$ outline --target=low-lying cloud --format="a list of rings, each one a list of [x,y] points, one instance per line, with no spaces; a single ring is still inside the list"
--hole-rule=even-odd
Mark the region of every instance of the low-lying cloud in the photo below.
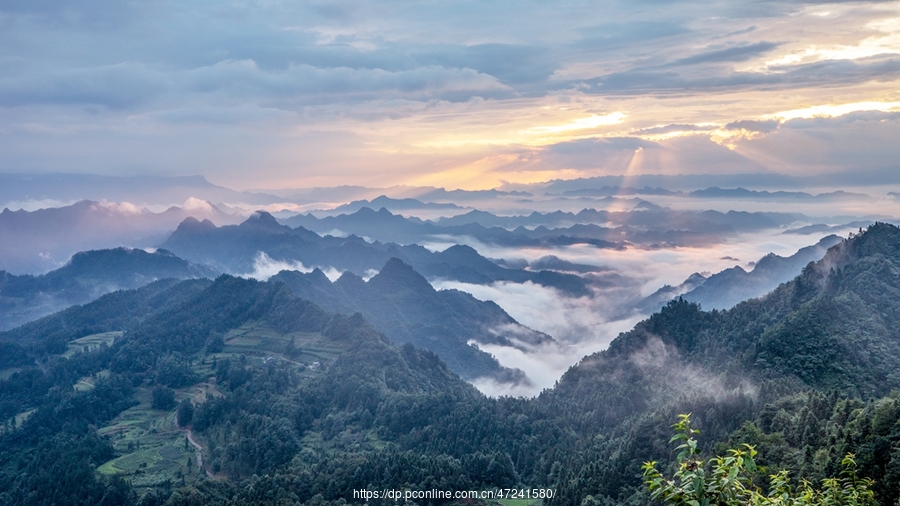
[[[530,282],[518,283],[503,281],[483,285],[444,280],[432,280],[433,286],[438,289],[456,289],[467,292],[479,299],[494,301],[521,324],[549,335],[555,339],[556,343],[533,347],[514,347],[475,343],[483,350],[494,355],[502,365],[522,369],[532,381],[532,385],[501,384],[493,380],[482,379],[473,383],[487,395],[535,395],[545,388],[551,387],[567,369],[589,354],[606,349],[612,340],[647,316],[634,310],[635,303],[665,285],[679,285],[694,272],[718,272],[751,259],[756,260],[771,252],[784,256],[792,255],[800,248],[816,243],[822,234],[787,237],[775,230],[762,233],[740,235],[737,239],[709,248],[682,248],[658,250],[628,249],[624,251],[599,250],[588,246],[571,246],[552,249],[552,253],[562,259],[582,263],[602,263],[618,273],[619,283],[601,288],[593,287],[593,297],[569,297],[552,288]],[[471,245],[484,255],[496,258],[526,258],[532,262],[548,250],[497,248],[475,243]],[[648,359],[659,354],[649,353]]]
[[[248,273],[240,274],[240,276],[265,281],[283,270],[298,271],[304,273],[312,272],[315,269],[307,267],[300,261],[284,261],[272,259],[264,252],[259,251],[254,260],[254,270]],[[333,282],[341,276],[342,272],[332,267],[322,269],[325,275]]]
[[[650,335],[643,346],[629,355],[623,360],[640,370],[646,380],[656,385],[657,396],[650,402],[668,403],[674,398],[696,396],[710,397],[720,401],[727,399],[739,391],[754,397],[757,393],[757,389],[748,379],[739,377],[730,377],[713,373],[685,360],[674,345],[667,345],[659,336]],[[579,367],[585,370],[598,367],[598,362],[588,357],[579,363]],[[604,368],[597,373],[617,375],[619,371],[612,371]]]
[[[605,294],[598,292],[592,297],[571,298],[566,296],[554,289],[531,283],[496,282],[489,285],[482,285],[443,280],[436,280],[431,283],[438,289],[456,289],[467,292],[482,300],[493,300],[524,326],[548,334],[557,342],[544,345],[511,347],[480,343],[475,343],[481,349],[495,356],[503,366],[521,368],[528,376],[533,385],[501,384],[486,378],[473,383],[487,395],[535,395],[545,388],[552,387],[555,381],[572,365],[585,355],[605,349],[618,334],[633,327],[640,317],[617,318],[618,304]]]

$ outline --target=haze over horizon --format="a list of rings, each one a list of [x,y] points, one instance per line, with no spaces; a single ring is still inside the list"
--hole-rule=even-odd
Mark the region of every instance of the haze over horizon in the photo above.
[[[605,348],[613,337],[672,297],[696,288],[694,273],[730,272],[730,286],[757,285],[759,296],[791,277],[740,278],[771,252],[786,258],[834,233],[844,236],[874,221],[897,221],[900,209],[900,2],[623,2],[379,2],[360,0],[329,2],[120,2],[93,0],[76,4],[13,1],[0,5],[0,209],[11,208],[0,216],[0,268],[12,274],[43,274],[65,266],[77,251],[124,246],[152,250],[166,243],[186,219],[210,220],[220,227],[242,223],[261,209],[277,215],[268,224],[285,235],[311,233],[323,241],[363,240],[353,247],[417,246],[436,254],[466,244],[492,268],[513,270],[519,278],[425,276],[435,288],[458,289],[497,303],[516,319],[559,340],[566,347],[531,351],[486,344],[506,365],[541,357],[527,371],[536,381],[520,394],[547,386],[584,354]],[[320,267],[333,279],[352,268],[323,262],[302,264],[296,245],[279,250],[250,242],[240,265],[218,264],[218,271],[265,279],[284,268],[305,272]],[[354,274],[367,277],[384,263],[370,262]],[[534,283],[539,271],[559,282]]]

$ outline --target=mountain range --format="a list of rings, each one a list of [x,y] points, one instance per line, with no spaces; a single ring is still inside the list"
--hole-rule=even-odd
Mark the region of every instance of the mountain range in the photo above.
[[[766,296],[743,302],[728,310],[704,311],[696,304],[679,298],[614,340],[607,350],[587,356],[565,373],[556,386],[533,399],[485,398],[457,376],[435,355],[410,344],[394,347],[360,315],[337,315],[295,295],[286,284],[222,276],[212,280],[158,281],[138,290],[116,292],[0,334],[4,373],[0,382],[0,414],[5,421],[0,456],[16,465],[0,467],[0,501],[17,504],[48,503],[62,496],[89,503],[137,504],[139,491],[145,504],[277,503],[340,504],[353,500],[353,489],[466,490],[525,487],[553,489],[550,505],[651,503],[641,483],[640,464],[651,459],[668,465],[670,426],[677,413],[691,412],[701,435],[700,449],[710,454],[744,443],[756,446],[758,463],[769,470],[787,469],[792,477],[816,480],[836,474],[847,451],[855,454],[858,474],[876,479],[873,489],[880,504],[894,504],[900,497],[900,343],[900,229],[880,223],[829,248],[824,257]],[[363,290],[406,305],[423,293],[408,288],[424,282],[398,261],[391,261],[379,282],[374,276]],[[319,274],[294,276],[329,291]],[[163,407],[169,391],[180,408]],[[424,306],[440,302],[434,297],[420,302]],[[331,304],[353,299],[346,293]]]
[[[792,279],[809,263],[820,260],[829,248],[841,242],[841,238],[835,235],[830,235],[823,238],[816,244],[802,248],[793,255],[785,257],[770,253],[753,263],[753,268],[748,272],[738,265],[707,277],[695,272],[678,286],[665,285],[640,303],[637,307],[647,314],[657,311],[670,300],[677,297],[700,304],[706,310],[721,309],[729,309],[742,301],[763,296],[775,289],[779,285]]]
[[[77,251],[125,246],[139,248],[154,247],[173,231],[182,220],[195,216],[221,224],[240,222],[242,217],[224,212],[207,202],[189,198],[182,207],[172,207],[158,213],[126,203],[112,203],[83,200],[70,205],[40,209],[33,211],[3,209],[0,215],[0,269],[17,274],[41,274],[62,266]]]
[[[326,310],[348,314],[359,313],[376,328],[383,332],[395,343],[408,343],[435,353],[455,372],[468,381],[488,377],[500,383],[526,383],[530,380],[521,371],[504,368],[490,355],[478,349],[478,344],[494,344],[529,350],[536,347],[557,344],[551,337],[521,326],[495,303],[479,301],[469,294],[456,290],[435,290],[425,278],[399,259],[391,258],[377,274],[367,281],[348,271],[333,283],[319,269],[307,274],[296,271],[282,271],[269,282],[282,282],[290,288],[295,296],[312,301]]]
[[[787,202],[806,201],[833,202],[845,200],[859,200],[872,199],[869,195],[839,191],[816,194],[792,191],[765,191],[750,190],[741,187],[733,188],[720,188],[715,186],[691,191],[674,191],[661,188],[652,188],[648,186],[641,188],[613,186],[592,187],[562,191],[559,195],[566,197],[600,197],[641,195],[656,196],[671,196],[702,199],[719,199],[723,198],[743,200],[762,201],[780,201]]]
[[[185,261],[164,250],[148,251],[120,247],[115,249],[86,251],[75,254],[65,266],[43,275],[13,275],[0,270],[0,331],[7,330],[70,306],[91,302],[104,294],[118,290],[138,288],[159,279],[171,278],[180,279],[215,277],[218,273],[211,269]]]
[[[426,210],[439,211],[458,211],[466,208],[452,203],[442,203],[424,202],[418,199],[408,198],[397,199],[382,195],[371,200],[357,200],[337,207],[329,211],[329,213],[349,213],[356,212],[365,207],[366,208],[374,209],[387,208],[394,211],[422,211]]]
[[[426,242],[442,236],[471,237],[484,244],[493,244],[511,247],[549,247],[577,244],[586,244],[601,248],[623,248],[627,244],[656,247],[661,245],[684,246],[717,243],[738,233],[778,228],[803,219],[802,215],[789,213],[686,211],[663,208],[641,200],[621,202],[628,207],[622,210],[584,209],[577,213],[558,211],[550,213],[534,212],[528,215],[500,216],[478,210],[425,222],[419,218],[395,215],[383,207],[376,211],[367,207],[361,207],[353,213],[319,217],[310,212],[281,220],[283,224],[295,227],[299,226],[320,234],[344,235],[353,234],[380,241],[405,244]]]
[[[473,248],[462,245],[452,246],[441,252],[433,252],[419,245],[401,245],[390,243],[370,242],[353,234],[347,237],[322,236],[301,226],[294,228],[280,224],[270,213],[258,212],[239,225],[217,227],[206,219],[202,222],[188,217],[160,246],[192,262],[209,265],[220,271],[241,274],[252,273],[260,262],[272,260],[288,265],[299,261],[306,268],[334,269],[352,272],[359,276],[368,276],[377,271],[391,258],[397,258],[410,265],[419,273],[429,278],[440,278],[470,283],[485,284],[502,280],[520,283],[528,281],[555,288],[572,296],[591,296],[591,291],[587,281],[575,275],[546,270],[537,272],[505,268],[478,254]]]
[[[129,176],[111,176],[61,173],[31,174],[0,173],[0,204],[10,202],[27,202],[31,201],[64,203],[84,200],[130,202],[139,205],[155,205],[174,206],[191,199],[196,199],[219,203],[235,203],[240,202],[257,205],[262,205],[279,202],[280,198],[266,193],[240,192],[211,183],[202,176],[188,176],[172,177],[143,175]]]

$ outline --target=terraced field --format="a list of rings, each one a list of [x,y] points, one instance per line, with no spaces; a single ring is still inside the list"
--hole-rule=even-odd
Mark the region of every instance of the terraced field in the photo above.
[[[122,337],[124,333],[120,331],[107,332],[89,335],[72,341],[68,344],[68,350],[61,355],[66,358],[70,357],[75,353],[81,351],[87,351],[105,344],[108,346],[112,345],[115,339]]]
[[[187,440],[186,431],[175,424],[175,410],[164,411],[151,409],[151,387],[139,387],[136,394],[139,404],[125,411],[97,432],[109,437],[119,456],[98,467],[97,472],[104,475],[117,475],[127,478],[140,494],[156,489],[178,486],[198,479],[206,473],[198,467],[197,451]],[[305,377],[316,376],[325,365],[336,358],[345,349],[318,333],[298,333],[282,334],[259,324],[247,324],[228,333],[224,338],[225,348],[219,353],[209,353],[192,361],[192,368],[203,381],[185,388],[175,389],[176,402],[188,398],[197,406],[211,398],[223,395],[216,382],[214,364],[223,359],[244,360],[248,367],[258,366],[271,361],[297,369]],[[122,333],[111,333],[88,336],[72,342],[69,352],[74,353],[84,346],[99,346],[103,341],[109,344]],[[83,378],[75,387],[79,389],[93,388],[96,378]],[[210,450],[202,439],[194,435],[204,454]],[[289,344],[293,339],[293,352]]]
[[[93,375],[83,377],[72,387],[77,391],[86,391],[95,388],[96,382],[104,378],[108,377],[110,373],[109,370],[103,370]]]
[[[109,437],[120,456],[105,463],[96,470],[99,474],[127,476],[139,493],[156,488],[180,485],[182,481],[200,473],[196,465],[195,451],[187,442],[184,432],[176,427],[174,411],[162,411],[152,409],[150,403],[150,389],[141,387],[136,395],[141,403],[121,413],[108,425],[98,430],[99,434]]]
[[[257,357],[261,359],[274,358],[308,366],[315,362],[333,360],[344,351],[343,347],[318,333],[295,332],[286,334],[281,334],[270,328],[251,323],[233,330],[225,336],[225,348],[222,352],[226,355],[242,354],[248,357]],[[295,348],[300,348],[301,352],[290,357],[284,356],[293,338]]]

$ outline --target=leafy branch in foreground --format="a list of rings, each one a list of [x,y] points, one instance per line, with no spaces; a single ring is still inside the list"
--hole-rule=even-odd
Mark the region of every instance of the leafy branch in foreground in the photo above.
[[[821,489],[816,489],[806,480],[801,480],[796,489],[791,483],[786,470],[769,476],[770,483],[769,492],[765,494],[752,482],[753,474],[763,471],[755,464],[756,451],[750,444],[738,449],[731,449],[725,457],[718,456],[705,461],[700,458],[700,451],[693,436],[700,432],[690,426],[690,414],[682,414],[673,426],[676,433],[669,442],[680,442],[677,448],[677,470],[672,479],[667,479],[656,468],[656,462],[647,462],[642,467],[644,479],[654,501],[661,501],[674,506],[722,506],[743,505],[764,506],[872,506],[876,504],[872,490],[873,480],[857,476],[854,455],[848,453],[841,461],[843,469],[840,477],[823,480]]]

